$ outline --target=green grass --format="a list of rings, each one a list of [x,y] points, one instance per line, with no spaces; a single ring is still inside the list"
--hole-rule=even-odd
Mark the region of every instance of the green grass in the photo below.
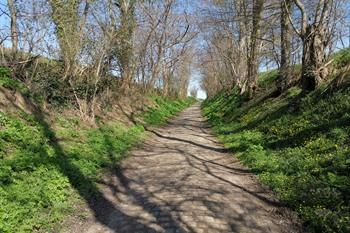
[[[333,54],[333,55],[329,58],[334,60],[333,63],[335,68],[338,69],[346,66],[350,64],[350,48],[346,48],[348,49],[343,49]]]
[[[7,68],[0,67],[0,86],[2,86],[6,88],[11,90],[20,92],[21,94],[25,96],[29,96],[30,91],[28,89],[23,83],[19,81],[12,78],[10,72]]]
[[[261,88],[266,88],[277,80],[279,73],[277,69],[274,70],[263,72],[260,73],[258,79],[258,86]]]
[[[142,118],[147,125],[159,126],[160,125],[165,124],[168,119],[172,116],[183,110],[188,107],[195,102],[195,98],[188,98],[183,100],[179,99],[174,99],[166,98],[158,96],[151,96],[151,98],[156,105],[155,107],[151,108],[149,108],[146,112],[142,114]]]
[[[350,232],[350,84],[346,84],[336,89],[325,86],[306,97],[301,99],[300,94],[301,90],[295,86],[278,98],[271,98],[262,94],[249,102],[245,102],[235,89],[230,94],[220,93],[214,98],[203,103],[203,111],[213,126],[220,139],[231,152],[236,156],[255,173],[259,176],[261,181],[272,188],[280,199],[288,206],[297,211],[305,222],[305,226],[312,232]]]
[[[107,123],[98,128],[90,129],[81,124],[75,119],[67,119],[58,115],[55,130],[51,129],[37,119],[23,113],[19,116],[10,115],[5,113],[0,113],[0,207],[0,232],[29,232],[40,229],[44,231],[49,229],[53,223],[63,218],[67,211],[71,210],[71,204],[77,201],[80,195],[84,198],[95,195],[94,184],[103,170],[113,167],[123,156],[126,150],[139,140],[143,129],[142,125],[129,128],[116,123]]]
[[[17,232],[50,231],[60,221],[72,212],[74,205],[82,200],[89,201],[101,195],[96,184],[104,172],[114,167],[124,156],[126,151],[142,139],[144,130],[143,125],[136,125],[128,127],[117,122],[99,122],[97,127],[92,128],[77,118],[68,118],[58,113],[55,113],[56,118],[50,122],[44,117],[44,113],[40,112],[31,115],[18,111],[14,113],[0,112],[0,232]],[[158,125],[164,123],[170,117],[188,106],[194,100],[172,100],[153,95],[152,100],[156,103],[154,107],[142,114],[147,124]],[[1,69],[0,85],[15,90],[22,90],[21,84],[11,79],[8,72]]]

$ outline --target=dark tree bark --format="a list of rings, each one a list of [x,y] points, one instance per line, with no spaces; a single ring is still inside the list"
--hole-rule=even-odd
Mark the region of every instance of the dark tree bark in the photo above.
[[[309,92],[315,90],[316,87],[326,75],[325,70],[321,70],[325,60],[324,57],[324,46],[322,42],[323,37],[322,32],[316,29],[314,25],[307,25],[306,32],[303,38],[303,46],[302,69],[302,87],[305,92]]]
[[[304,4],[299,0],[294,0],[295,4],[299,8],[302,18],[300,31],[294,28],[297,34],[299,35],[303,42],[302,72],[301,81],[304,94],[314,90],[315,90],[317,86],[327,75],[327,69],[323,66],[325,61],[325,51],[327,39],[327,22],[329,22],[330,13],[329,8],[333,4],[333,0],[319,0],[313,21],[308,20],[308,18]],[[291,21],[290,14],[289,16]]]

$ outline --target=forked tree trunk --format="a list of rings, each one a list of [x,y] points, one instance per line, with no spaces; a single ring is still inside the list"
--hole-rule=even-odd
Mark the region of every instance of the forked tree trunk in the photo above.
[[[322,28],[318,28],[313,25],[307,25],[306,32],[303,38],[303,46],[302,69],[302,75],[301,79],[302,85],[304,92],[309,92],[314,90],[320,82],[324,79],[327,74],[327,69],[323,66],[325,59],[325,47],[323,41],[324,35],[324,31]]]
[[[317,85],[327,76],[327,70],[324,66],[325,56],[325,48],[327,45],[327,29],[329,21],[330,14],[330,10],[334,0],[320,0],[317,6],[313,22],[310,22],[311,18],[306,14],[306,10],[305,6],[301,0],[294,0],[295,4],[299,9],[302,17],[300,30],[296,30],[294,26],[293,26],[295,30],[302,40],[303,42],[303,47],[302,68],[301,81],[304,95],[305,94],[312,91],[316,89]],[[289,20],[292,21],[290,14],[289,16]]]

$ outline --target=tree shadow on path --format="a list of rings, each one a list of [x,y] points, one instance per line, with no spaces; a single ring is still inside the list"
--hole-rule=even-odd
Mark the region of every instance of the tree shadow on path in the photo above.
[[[80,168],[73,163],[72,160],[59,143],[60,139],[56,136],[55,132],[45,118],[45,113],[28,98],[24,98],[26,110],[30,109],[30,112],[36,121],[42,129],[43,135],[48,141],[54,151],[54,156],[51,163],[58,168],[68,179],[71,185],[85,201],[94,214],[95,218],[98,222],[114,231],[118,230],[111,228],[110,218],[109,216],[113,213],[118,213],[131,224],[138,225],[142,225],[142,228],[146,231],[152,231],[153,229],[143,224],[136,218],[128,215],[119,210],[113,203],[104,196],[103,192],[100,191],[95,182],[88,177],[84,175]],[[23,107],[16,104],[12,96],[8,96],[4,95],[12,105],[20,111],[23,111]],[[51,155],[45,154],[46,157]]]

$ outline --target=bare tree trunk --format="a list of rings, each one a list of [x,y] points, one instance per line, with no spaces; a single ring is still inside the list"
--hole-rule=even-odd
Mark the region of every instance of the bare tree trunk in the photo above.
[[[164,66],[163,71],[163,94],[164,96],[168,96],[170,92],[170,90],[169,90],[171,85],[170,85],[169,81],[170,83],[170,79],[169,74]]]
[[[249,95],[251,95],[254,91],[256,87],[256,84],[258,73],[259,64],[258,59],[259,58],[258,53],[259,52],[258,45],[258,38],[260,35],[260,31],[262,15],[263,12],[264,0],[254,0],[253,3],[253,11],[252,28],[250,44],[250,49],[248,57],[248,77],[249,83],[248,81],[249,89]]]
[[[18,36],[17,19],[17,10],[13,0],[8,0],[7,2],[10,13],[10,28],[11,32],[12,50],[15,54],[16,53],[18,49]]]
[[[292,0],[286,0],[281,2],[281,61],[280,59],[281,65],[279,74],[279,78],[277,84],[278,91],[281,93],[286,89],[289,81],[290,81],[291,77],[291,30],[290,23],[288,19],[288,15],[292,8]]]
[[[156,60],[153,62],[151,74],[151,79],[148,85],[148,90],[152,90],[154,87],[158,77],[161,60],[163,56],[165,47],[165,42],[167,39],[167,33],[168,21],[174,1],[173,0],[169,0],[165,2],[164,12],[162,12],[162,16],[163,16],[162,22],[161,33],[156,46],[157,50],[156,55]]]
[[[133,59],[133,36],[136,25],[135,13],[135,9],[136,1],[134,0],[117,0],[116,4],[120,10],[120,26],[118,36],[121,40],[118,49],[117,56],[120,63],[121,75],[123,80],[122,85],[122,89],[125,90],[131,87],[131,83],[133,75],[133,69],[132,65]]]

